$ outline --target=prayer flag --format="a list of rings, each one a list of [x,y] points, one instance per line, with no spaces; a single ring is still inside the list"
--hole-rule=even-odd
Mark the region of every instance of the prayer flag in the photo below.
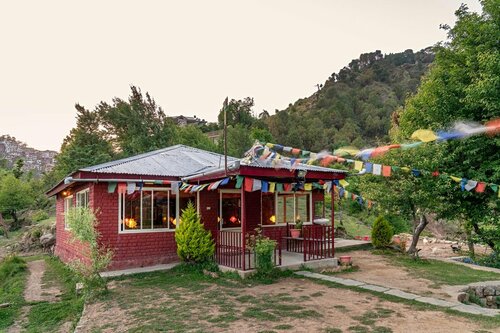
[[[221,186],[223,185],[227,185],[230,179],[229,177],[224,179],[223,179],[220,184]]]
[[[415,177],[419,177],[421,173],[420,170],[414,169],[412,169],[412,173]]]
[[[253,187],[253,180],[254,179],[246,177],[248,178],[245,178],[244,183],[244,190],[248,192],[251,192]]]
[[[461,181],[461,178],[453,176],[450,176],[450,178],[454,181],[458,183]]]
[[[254,179],[253,182],[252,191],[256,191],[261,190],[262,186],[262,181],[258,179]]]
[[[365,166],[366,173],[372,173],[373,171],[373,164],[368,162],[367,163],[366,161]]]
[[[279,192],[283,192],[283,184],[281,183],[277,183],[276,186],[276,191]]]
[[[294,148],[293,148],[291,152],[292,152],[293,155],[299,155],[301,151],[300,149]]]
[[[383,170],[382,172],[384,177],[390,177],[391,175],[391,166],[387,166],[385,165],[383,166]]]
[[[261,191],[264,193],[270,192],[269,191],[269,183],[266,181],[262,181]]]
[[[478,183],[477,181],[472,180],[468,180],[466,184],[464,186],[465,190],[470,191],[476,187]]]
[[[290,192],[292,189],[292,184],[288,183],[286,184],[284,184],[284,188],[285,192]]]
[[[339,182],[340,186],[345,187],[346,187],[350,184],[344,179],[343,179],[339,180]]]
[[[490,184],[491,189],[495,192],[499,191],[498,190],[498,185],[496,184]]]
[[[374,164],[373,167],[373,174],[376,175],[381,175],[381,173],[382,165],[378,164]]]
[[[311,191],[312,189],[312,183],[306,183],[304,186],[304,190],[307,191]]]
[[[360,171],[363,169],[363,162],[361,161],[355,161],[354,164],[354,169]]]
[[[108,185],[108,193],[114,193],[117,186],[117,183],[115,182],[109,182]]]
[[[135,191],[136,187],[136,183],[134,182],[127,182],[127,194],[131,194]]]
[[[245,178],[241,176],[237,176],[236,179],[236,183],[235,187],[236,189],[240,189],[242,186],[244,179]]]
[[[482,182],[478,182],[475,190],[478,193],[482,193],[484,192],[486,187],[486,183]]]
[[[427,130],[421,129],[416,131],[411,135],[411,139],[418,140],[424,142],[429,142],[434,141],[438,138],[435,133],[431,130]]]
[[[274,182],[270,182],[269,185],[269,191],[270,193],[274,193],[275,191],[276,183]]]

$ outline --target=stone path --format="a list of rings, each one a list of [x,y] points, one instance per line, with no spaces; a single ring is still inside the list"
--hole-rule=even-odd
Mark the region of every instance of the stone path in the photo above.
[[[450,302],[435,298],[429,297],[424,297],[397,289],[374,285],[351,279],[342,278],[306,271],[299,271],[294,273],[305,277],[337,283],[346,286],[354,286],[359,288],[383,293],[404,299],[417,301],[423,303],[437,306],[447,308],[461,312],[471,314],[489,316],[493,317],[500,314],[500,310],[484,308],[478,306],[468,305],[457,302]]]
[[[28,262],[29,275],[25,290],[24,291],[24,297],[27,302],[49,301],[50,302],[56,301],[61,292],[58,288],[54,287],[42,287],[42,278],[45,272],[46,268],[45,260],[41,259],[43,260],[39,260]]]

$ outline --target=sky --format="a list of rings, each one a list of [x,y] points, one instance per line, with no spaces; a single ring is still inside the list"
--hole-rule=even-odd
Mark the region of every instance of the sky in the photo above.
[[[150,94],[169,116],[184,115],[215,121],[225,97],[240,99],[249,96],[255,99],[255,115],[265,109],[271,113],[315,92],[317,83],[324,83],[326,79],[363,53],[380,50],[384,53],[393,53],[411,49],[417,51],[446,39],[446,32],[438,28],[440,24],[454,25],[454,12],[464,1],[471,10],[480,12],[479,0],[309,0],[292,0],[130,1],[126,0],[34,1],[1,1],[0,6],[0,134],[9,134],[37,149],[58,150],[64,138],[76,124],[74,104],[79,103],[91,110],[101,101],[111,102],[113,97],[128,98],[131,84]]]

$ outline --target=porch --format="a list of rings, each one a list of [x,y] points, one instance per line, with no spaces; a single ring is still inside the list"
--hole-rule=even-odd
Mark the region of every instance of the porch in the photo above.
[[[344,247],[370,243],[365,241],[338,239],[333,238],[333,228],[330,226],[310,224],[303,227],[301,236],[297,238],[289,237],[289,230],[295,226],[286,224],[286,227],[278,228],[263,228],[262,235],[270,238],[276,241],[276,245],[273,256],[274,264],[281,269],[297,269],[304,266],[312,268],[337,266],[337,260],[334,256],[335,247]],[[255,234],[254,231],[246,233],[244,238],[241,231],[219,231],[216,238],[216,261],[223,270],[237,271],[242,276],[246,275],[254,270],[256,266],[256,258],[252,248],[248,243],[249,236]]]

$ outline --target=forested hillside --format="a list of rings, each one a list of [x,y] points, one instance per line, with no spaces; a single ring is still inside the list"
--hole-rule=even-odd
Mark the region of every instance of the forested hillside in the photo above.
[[[266,121],[275,141],[287,145],[313,150],[332,149],[348,145],[361,147],[387,141],[391,115],[397,108],[402,106],[406,97],[416,91],[422,77],[435,57],[430,47],[415,53],[411,50],[393,54],[384,55],[379,51],[363,54],[337,73],[333,73],[315,94],[307,98],[300,99],[286,109],[268,117]]]

